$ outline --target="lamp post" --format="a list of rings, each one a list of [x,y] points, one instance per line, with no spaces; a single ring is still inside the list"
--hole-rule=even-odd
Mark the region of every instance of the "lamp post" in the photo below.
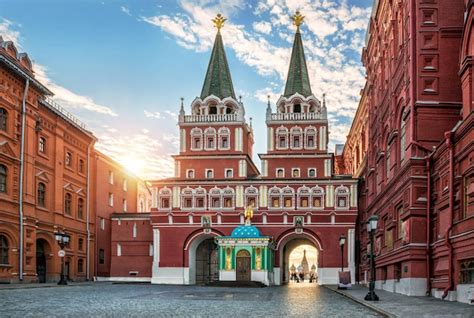
[[[363,298],[368,301],[378,301],[379,297],[375,293],[375,265],[374,242],[374,237],[377,227],[377,223],[379,218],[377,215],[373,215],[368,219],[367,224],[367,229],[370,239],[370,266],[371,276],[370,274],[371,279],[369,285],[369,291],[367,295]]]
[[[61,249],[58,253],[58,254],[61,259],[61,273],[60,280],[57,285],[67,285],[67,280],[65,276],[65,260],[64,262],[65,253],[64,248],[68,246],[69,245],[70,235],[65,232],[61,232],[59,231],[55,233],[55,238],[59,245]]]
[[[344,262],[343,258],[344,252],[344,247],[346,239],[347,238],[343,235],[345,234],[341,234],[339,238],[339,244],[341,248],[341,273],[344,272]],[[342,279],[340,275],[340,283],[339,281],[338,289],[346,289],[345,285],[344,288],[341,281],[341,279]]]

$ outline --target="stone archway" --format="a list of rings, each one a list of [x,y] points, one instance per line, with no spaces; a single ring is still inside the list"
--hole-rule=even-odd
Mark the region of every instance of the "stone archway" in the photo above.
[[[218,280],[218,257],[217,259],[218,250],[213,238],[209,238],[204,240],[197,246],[195,254],[195,284],[204,284],[213,282]],[[190,266],[194,265],[190,263]]]
[[[289,240],[283,245],[279,248],[280,254],[281,280],[280,280],[282,284],[288,283],[290,278],[289,275],[291,265],[289,261],[290,255],[296,248],[302,245],[309,245],[313,247],[318,250],[317,246],[309,239],[305,237],[297,237]],[[317,267],[317,262],[316,265]]]

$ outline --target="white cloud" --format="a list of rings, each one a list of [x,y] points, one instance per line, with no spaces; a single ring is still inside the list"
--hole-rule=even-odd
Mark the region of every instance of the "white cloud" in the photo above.
[[[21,49],[21,35],[19,31],[12,28],[16,26],[12,21],[2,18],[1,22],[0,23],[0,36],[2,36],[4,40],[9,41],[13,41],[18,49]]]
[[[159,119],[163,118],[160,112],[154,111],[156,112],[152,112],[145,110],[144,111],[144,115],[148,118],[152,118]]]
[[[120,9],[122,12],[130,16],[131,16],[131,14],[130,9],[124,6],[121,6]]]
[[[254,22],[253,25],[253,29],[258,32],[265,34],[270,34],[272,30],[271,23],[265,21],[262,21],[258,22]]]

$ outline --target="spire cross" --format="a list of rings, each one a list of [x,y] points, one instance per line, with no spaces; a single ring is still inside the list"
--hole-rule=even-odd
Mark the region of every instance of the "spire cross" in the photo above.
[[[296,11],[296,13],[290,18],[293,20],[293,24],[297,27],[297,32],[299,32],[299,28],[300,26],[303,22],[305,17],[298,11]]]
[[[227,19],[223,17],[219,12],[217,15],[212,21],[214,24],[214,26],[218,29],[218,33],[222,27],[223,27],[224,23]]]

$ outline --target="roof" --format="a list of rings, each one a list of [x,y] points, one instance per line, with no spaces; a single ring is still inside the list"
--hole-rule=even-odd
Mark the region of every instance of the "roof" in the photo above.
[[[231,97],[235,99],[235,94],[228,64],[220,31],[218,31],[215,40],[203,87],[200,98],[203,99],[209,96],[214,95],[222,99],[226,97]]]
[[[250,225],[242,225],[237,227],[233,230],[231,234],[231,238],[257,238],[261,237],[260,231],[258,230],[256,226]]]
[[[303,45],[299,29],[297,29],[293,45],[288,74],[287,80],[285,88],[284,96],[288,97],[298,93],[306,97],[312,94],[309,78],[306,62],[305,58]]]

